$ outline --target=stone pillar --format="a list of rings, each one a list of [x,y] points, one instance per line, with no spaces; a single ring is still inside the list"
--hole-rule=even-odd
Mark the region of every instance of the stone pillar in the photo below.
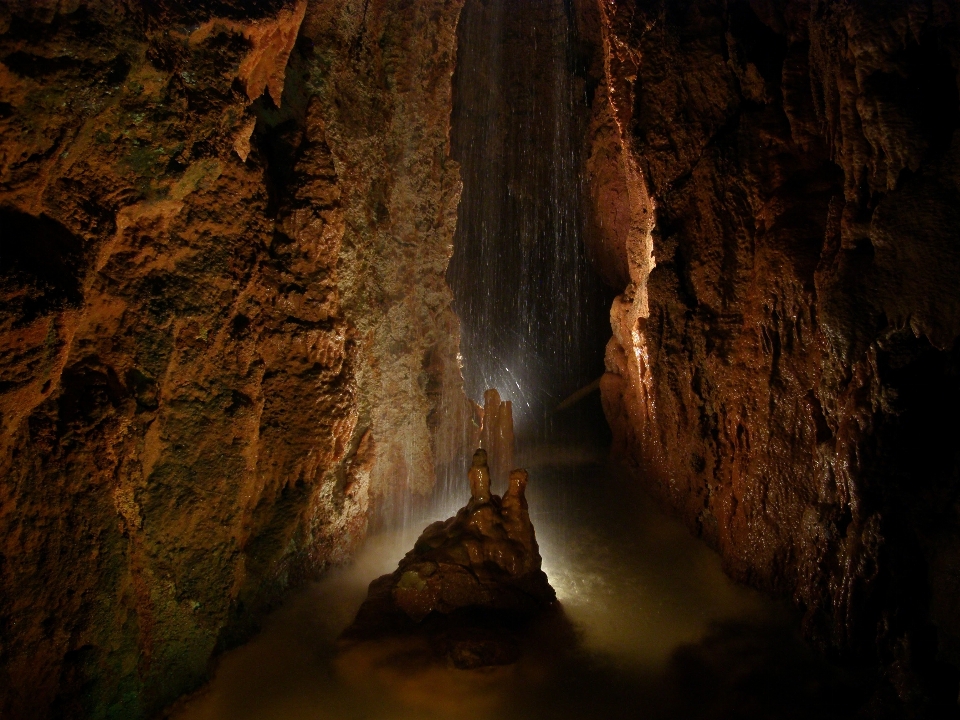
[[[487,452],[491,479],[499,483],[505,482],[509,473],[513,469],[514,439],[512,411],[512,402],[502,401],[496,389],[489,389],[484,394],[484,408],[480,444]]]
[[[478,503],[485,503],[490,501],[490,475],[487,463],[487,454],[485,450],[481,448],[474,453],[472,465],[468,474],[471,492],[471,501]]]

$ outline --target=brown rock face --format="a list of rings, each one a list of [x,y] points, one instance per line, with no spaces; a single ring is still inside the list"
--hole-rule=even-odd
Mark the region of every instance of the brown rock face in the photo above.
[[[214,654],[248,633],[259,614],[284,589],[346,557],[374,517],[390,512],[395,493],[429,490],[435,465],[450,457],[469,414],[456,361],[458,331],[443,276],[450,251],[459,188],[457,166],[446,158],[458,2],[309,3],[300,1],[10,2],[0,8],[0,628],[0,717],[149,716],[202,679]]]
[[[643,482],[684,515],[690,527],[718,547],[732,576],[789,597],[805,610],[805,631],[826,647],[880,660],[894,689],[907,704],[956,703],[956,666],[960,665],[960,582],[960,481],[957,449],[960,354],[960,229],[960,134],[958,11],[954,3],[928,2],[696,2],[581,3],[581,13],[595,22],[598,76],[589,171],[596,216],[603,221],[608,275],[630,283],[611,309],[613,332],[601,391],[619,448],[635,462]]]
[[[482,425],[480,431],[480,447],[488,451],[491,480],[496,484],[505,483],[514,465],[514,428],[511,401],[501,401],[499,393],[496,389],[488,389],[484,394],[484,403]]]
[[[512,470],[504,497],[490,494],[486,451],[481,449],[475,453],[469,476],[472,495],[467,505],[453,517],[428,526],[394,572],[371,582],[369,594],[352,626],[344,633],[345,644],[370,639],[382,640],[392,636],[427,639],[438,658],[464,668],[511,663],[519,653],[515,632],[529,619],[555,606],[556,595],[541,567],[541,559],[525,496],[528,474],[523,470]],[[476,475],[486,479],[477,483]]]

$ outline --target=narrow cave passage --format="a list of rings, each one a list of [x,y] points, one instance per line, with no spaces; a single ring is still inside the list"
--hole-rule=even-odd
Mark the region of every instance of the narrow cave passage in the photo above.
[[[814,2],[807,0],[12,0],[0,3],[0,720],[178,720],[691,718],[885,720],[956,717],[960,674],[960,162],[960,15],[956,1]]]
[[[604,286],[585,251],[584,147],[593,87],[573,5],[563,0],[467,0],[460,17],[452,126],[452,155],[460,164],[463,184],[452,260],[447,274],[461,328],[462,367],[467,395],[481,405],[484,390],[494,388],[514,404],[518,462],[530,471],[529,500],[546,571],[571,624],[546,621],[529,637],[517,664],[472,671],[434,667],[412,648],[384,643],[344,655],[336,639],[354,617],[372,579],[393,569],[427,522],[454,513],[468,492],[459,469],[435,492],[434,505],[369,539],[352,566],[337,571],[288,602],[256,640],[225,658],[213,684],[175,716],[180,720],[235,718],[530,718],[845,717],[861,701],[859,681],[825,664],[797,637],[797,618],[789,609],[731,581],[721,570],[719,558],[641,493],[608,456],[610,436],[596,391],[566,411],[556,412],[559,402],[603,373],[612,291]]]

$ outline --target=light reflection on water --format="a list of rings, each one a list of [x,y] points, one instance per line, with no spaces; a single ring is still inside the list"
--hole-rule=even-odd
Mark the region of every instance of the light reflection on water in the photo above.
[[[528,494],[546,571],[575,630],[575,640],[551,620],[536,627],[520,661],[513,666],[466,671],[432,665],[424,660],[428,652],[413,641],[367,643],[337,654],[336,638],[352,619],[372,579],[391,570],[419,533],[385,533],[370,539],[351,566],[338,569],[290,599],[268,622],[259,637],[224,657],[211,683],[172,714],[178,720],[436,719],[700,717],[834,717],[823,709],[824,698],[845,692],[836,675],[795,639],[796,616],[746,588],[735,585],[721,572],[719,558],[646,499],[618,491],[616,482],[596,464],[575,464],[576,457],[557,449],[528,460],[533,469]]]

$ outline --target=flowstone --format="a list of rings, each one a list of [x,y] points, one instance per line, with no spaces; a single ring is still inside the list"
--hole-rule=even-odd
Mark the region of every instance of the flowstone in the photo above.
[[[353,624],[341,638],[346,643],[394,635],[413,635],[426,639],[434,656],[462,669],[513,663],[520,654],[519,635],[532,619],[558,607],[555,593],[541,567],[541,559],[524,492],[528,478],[526,470],[513,470],[509,477],[509,487],[502,498],[490,493],[490,476],[485,450],[476,451],[469,474],[471,499],[454,517],[429,525],[394,572],[374,580]]]

